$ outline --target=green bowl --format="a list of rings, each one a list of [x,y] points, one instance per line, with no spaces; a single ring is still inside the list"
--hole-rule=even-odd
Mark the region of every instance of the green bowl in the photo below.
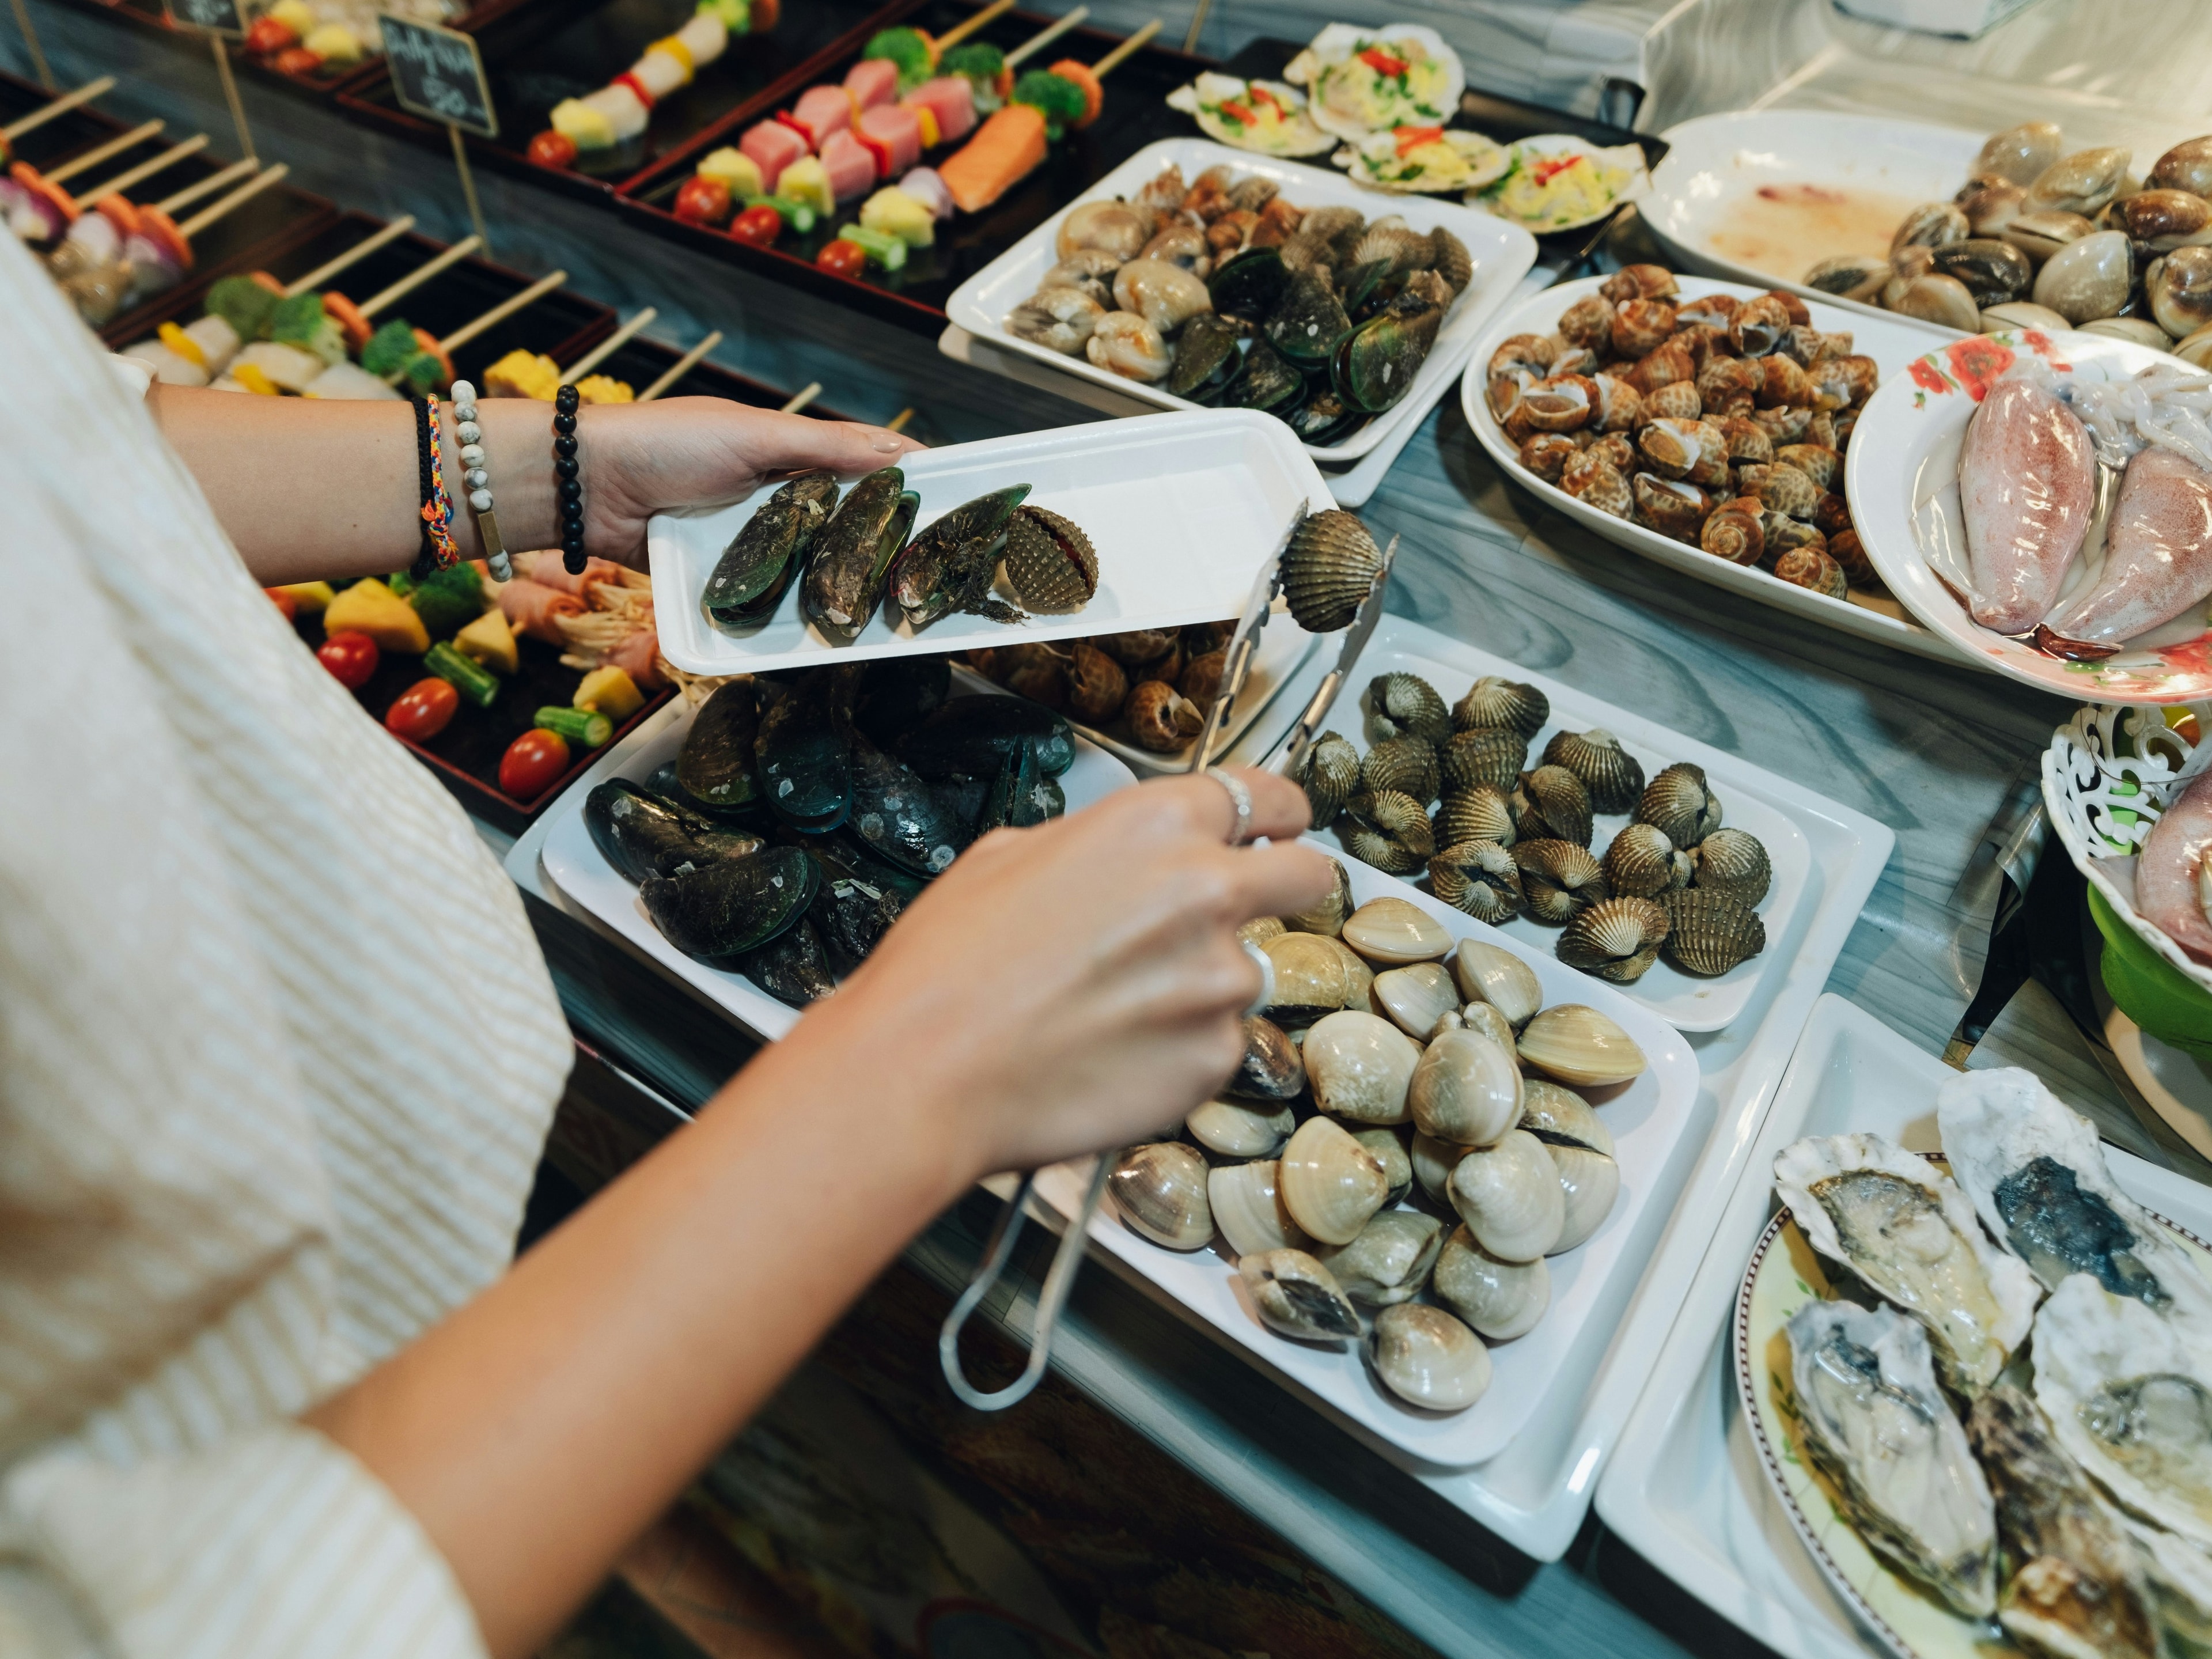
[[[2087,890],[2091,913],[2106,943],[2100,964],[2104,983],[2113,1001],[2144,1033],[2202,1059],[2212,1059],[2212,996],[2176,969],[2114,912],[2094,883]]]

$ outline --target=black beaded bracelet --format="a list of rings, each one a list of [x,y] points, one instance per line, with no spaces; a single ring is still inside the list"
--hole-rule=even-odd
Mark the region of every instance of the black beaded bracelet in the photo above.
[[[583,507],[575,434],[580,398],[574,385],[562,384],[556,392],[553,442],[562,547],[565,568],[572,574],[580,574],[586,568]]]

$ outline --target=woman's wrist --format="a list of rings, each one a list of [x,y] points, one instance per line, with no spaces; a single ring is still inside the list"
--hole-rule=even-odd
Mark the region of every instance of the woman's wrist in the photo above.
[[[480,397],[477,407],[488,486],[496,501],[495,513],[502,542],[511,554],[559,546],[560,538],[556,483],[552,405],[530,399]],[[480,559],[486,556],[475,514],[468,505],[453,404],[441,401],[438,406],[443,425],[446,485],[455,503],[453,532],[464,558]],[[578,416],[578,461],[588,507],[591,477],[590,432],[594,423],[587,409]]]

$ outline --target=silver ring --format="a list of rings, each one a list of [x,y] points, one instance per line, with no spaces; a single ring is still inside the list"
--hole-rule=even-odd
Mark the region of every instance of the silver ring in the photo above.
[[[1259,1015],[1274,1003],[1276,992],[1275,975],[1272,960],[1261,947],[1247,939],[1240,941],[1243,949],[1259,968],[1261,975],[1261,988],[1256,998],[1244,1012],[1247,1019]]]
[[[1203,775],[1217,781],[1230,794],[1236,814],[1235,824],[1227,842],[1231,847],[1241,846],[1246,840],[1253,814],[1253,801],[1249,787],[1238,780],[1224,772],[1208,767]]]

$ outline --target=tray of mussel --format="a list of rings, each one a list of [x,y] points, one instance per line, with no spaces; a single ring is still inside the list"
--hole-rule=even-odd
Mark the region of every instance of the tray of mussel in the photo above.
[[[1074,732],[1061,716],[1023,697],[955,683],[947,659],[941,656],[846,663],[780,676],[738,676],[718,684],[694,710],[635,733],[551,808],[541,859],[559,889],[602,923],[766,1039],[781,1038],[804,1008],[858,963],[922,888],[990,828],[1034,824],[1089,804],[1134,781],[1127,767]]]
[[[1318,462],[1356,462],[1432,408],[1469,356],[1486,322],[1534,264],[1537,246],[1529,233],[1475,209],[1424,196],[1382,197],[1333,172],[1191,137],[1150,144],[963,285],[948,302],[948,315],[968,331],[1083,378],[1169,408],[1212,406],[1262,410],[1286,422]]]
[[[729,507],[652,519],[647,543],[663,653],[679,669],[712,676],[915,653],[966,651],[1137,629],[1176,629],[1240,612],[1259,566],[1278,550],[1293,520],[1330,502],[1319,471],[1282,424],[1248,410],[1200,411],[1019,434],[918,452],[847,487],[827,472],[809,472]]]

